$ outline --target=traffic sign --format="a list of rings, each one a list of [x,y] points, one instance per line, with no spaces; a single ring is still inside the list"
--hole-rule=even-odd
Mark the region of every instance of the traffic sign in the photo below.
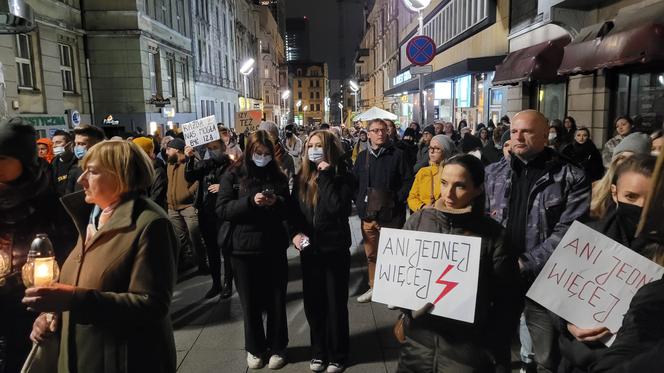
[[[411,66],[410,71],[410,73],[412,76],[420,74],[427,74],[432,73],[433,69],[431,65],[427,65],[423,66]]]
[[[419,35],[412,38],[408,43],[406,49],[406,54],[409,61],[413,64],[419,66],[426,65],[432,61],[436,53],[436,46],[434,41],[427,36]]]
[[[80,125],[81,121],[80,113],[78,111],[74,110],[71,114],[71,120],[74,127]]]

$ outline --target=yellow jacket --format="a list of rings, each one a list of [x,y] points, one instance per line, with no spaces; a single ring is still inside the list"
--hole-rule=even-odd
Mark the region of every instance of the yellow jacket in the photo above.
[[[433,165],[420,169],[417,173],[407,200],[409,208],[413,211],[417,211],[425,205],[432,204],[440,197],[441,191],[441,184],[439,176],[439,165]]]

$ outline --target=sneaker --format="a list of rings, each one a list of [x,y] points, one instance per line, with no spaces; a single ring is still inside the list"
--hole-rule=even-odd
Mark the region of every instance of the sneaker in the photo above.
[[[358,303],[364,303],[371,302],[372,298],[372,290],[371,288],[368,290],[363,294],[358,297],[357,300]]]
[[[336,363],[330,363],[327,368],[327,373],[340,373],[344,371],[345,369],[346,368],[342,365],[344,364]]]
[[[325,371],[326,368],[323,361],[318,359],[312,359],[310,363],[310,370],[314,372],[321,372]]]
[[[230,298],[232,296],[233,290],[232,285],[232,281],[225,281],[223,286],[223,290],[221,292],[221,298],[224,299]]]
[[[279,353],[275,353],[270,357],[268,365],[268,368],[274,370],[280,369],[286,365],[286,360],[283,354]]]
[[[259,369],[263,367],[264,363],[261,357],[257,356],[254,355],[249,352],[247,352],[247,364],[248,368],[253,369]]]

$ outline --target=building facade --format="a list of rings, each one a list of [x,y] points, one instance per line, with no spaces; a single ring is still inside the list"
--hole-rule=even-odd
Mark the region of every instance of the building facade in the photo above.
[[[191,1],[192,27],[192,50],[194,55],[193,74],[195,85],[196,109],[198,118],[215,115],[217,121],[233,128],[235,118],[235,114],[238,109],[238,94],[242,81],[238,82],[236,54],[235,36],[235,7],[233,1],[223,0],[212,0],[202,1]]]
[[[299,18],[286,18],[286,35],[285,39],[286,53],[286,58],[288,62],[295,61],[306,61],[310,60],[310,45],[309,22],[306,16]]]
[[[324,122],[328,116],[326,103],[329,96],[329,79],[327,63],[313,62],[293,62],[288,64],[289,78],[292,89],[292,99],[291,101],[294,105],[292,109],[294,122],[299,125],[312,126]]]
[[[259,36],[260,52],[259,68],[261,93],[261,99],[263,103],[263,111],[265,120],[281,123],[285,110],[281,99],[281,95],[285,90],[281,81],[280,67],[285,63],[285,50],[284,41],[279,31],[279,27],[270,9],[266,7],[261,7],[259,12],[260,20],[259,26],[260,28]]]
[[[0,86],[2,98],[0,100],[0,117],[5,117],[21,116],[33,125],[41,137],[51,136],[55,130],[71,128],[79,123],[91,123],[92,110],[85,50],[85,34],[83,30],[80,5],[78,1],[37,0],[29,2],[35,13],[36,28],[28,33],[0,36]]]

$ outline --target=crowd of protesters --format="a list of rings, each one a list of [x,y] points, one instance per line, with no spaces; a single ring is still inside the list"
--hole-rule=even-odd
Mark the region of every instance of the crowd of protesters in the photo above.
[[[57,372],[174,372],[176,352],[168,309],[178,274],[211,275],[212,285],[204,298],[230,298],[236,289],[242,306],[247,367],[279,369],[287,364],[288,329],[286,295],[288,280],[287,248],[292,245],[300,252],[305,314],[310,327],[312,372],[342,372],[350,362],[348,311],[352,205],[356,206],[367,264],[367,285],[356,302],[371,302],[381,227],[481,237],[481,258],[475,319],[472,324],[403,309],[399,320],[405,320],[397,372],[511,372],[511,341],[519,340],[522,372],[651,372],[664,365],[663,280],[656,280],[637,291],[612,347],[600,343],[612,335],[607,328],[583,329],[557,316],[524,295],[572,223],[577,220],[663,266],[664,244],[662,237],[635,235],[642,211],[654,183],[655,162],[664,142],[661,129],[649,135],[638,132],[629,116],[615,120],[616,134],[599,150],[591,138],[591,131],[570,117],[550,121],[537,111],[527,110],[487,125],[436,121],[424,127],[415,122],[402,129],[392,120],[375,119],[349,128],[323,124],[313,129],[262,121],[257,131],[238,134],[218,123],[219,139],[198,147],[189,147],[179,131],[148,135],[135,133],[107,140],[102,128],[86,125],[37,140],[34,129],[17,117],[0,125],[0,310],[0,372],[19,372],[33,343],[44,346],[48,340],[60,341],[50,365]],[[62,272],[58,284],[24,289],[20,271],[35,234],[46,233],[53,243]]]

